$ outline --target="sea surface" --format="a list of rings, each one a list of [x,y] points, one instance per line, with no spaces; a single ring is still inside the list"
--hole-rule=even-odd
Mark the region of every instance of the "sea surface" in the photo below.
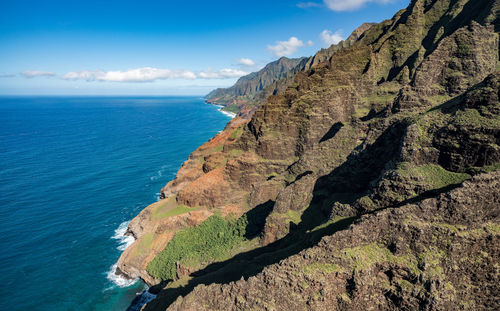
[[[182,163],[195,148],[223,129],[230,117],[219,112],[217,106],[207,105],[200,97],[0,97],[0,310],[126,310],[132,301],[146,286],[141,281],[127,282],[112,277],[112,270],[121,252],[131,241],[123,236],[127,223],[145,207],[158,199],[160,189],[171,180]]]

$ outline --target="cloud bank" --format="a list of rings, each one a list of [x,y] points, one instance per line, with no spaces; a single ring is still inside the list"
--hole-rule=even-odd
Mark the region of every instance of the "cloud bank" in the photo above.
[[[373,2],[381,4],[383,4],[391,2],[393,0],[324,0],[325,5],[330,9],[334,11],[353,11],[359,9],[365,5],[365,4]]]
[[[299,48],[304,46],[304,43],[296,37],[292,36],[293,37],[290,37],[288,41],[277,41],[275,46],[269,45],[268,44],[267,49],[276,56],[280,57],[283,56],[287,56],[292,54],[296,52]]]
[[[323,30],[320,35],[321,39],[324,43],[325,45],[329,47],[330,46],[333,44],[337,44],[343,39],[341,30],[338,30],[334,33],[328,30]]]
[[[248,58],[242,58],[238,60],[238,64],[246,66],[254,66],[255,64],[256,63],[252,60]]]
[[[34,70],[35,71],[24,71],[20,73],[23,76],[27,78],[42,77],[51,77],[56,75],[55,73],[51,72],[42,71],[38,71]]]
[[[221,79],[236,78],[248,74],[247,72],[240,70],[234,69],[210,70],[198,72],[195,72],[187,70],[176,70],[162,69],[150,67],[143,67],[145,68],[140,68],[123,71],[103,71],[99,70],[93,71],[85,70],[81,71],[69,72],[62,76],[62,79],[67,80],[105,81],[108,82],[152,82],[157,80],[176,79],[185,79],[189,80],[200,79]]]

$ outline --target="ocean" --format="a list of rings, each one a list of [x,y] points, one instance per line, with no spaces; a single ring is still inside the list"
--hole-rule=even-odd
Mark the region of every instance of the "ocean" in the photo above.
[[[145,207],[158,199],[160,189],[175,176],[176,171],[194,149],[224,128],[230,117],[218,111],[218,107],[205,104],[203,99],[198,97],[0,97],[0,276],[0,310],[126,310],[132,301],[146,286],[141,281],[125,282],[112,277],[111,271],[121,252],[131,241],[123,236],[127,223]]]

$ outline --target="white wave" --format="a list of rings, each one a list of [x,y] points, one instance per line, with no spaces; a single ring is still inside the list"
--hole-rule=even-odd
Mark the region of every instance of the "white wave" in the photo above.
[[[236,114],[231,112],[224,111],[221,109],[218,110],[225,115],[230,117],[232,118],[236,117]]]
[[[157,180],[162,177],[165,172],[165,170],[169,167],[166,165],[162,165],[164,166],[161,166],[160,170],[157,171],[156,175],[150,177],[151,182],[152,181]]]
[[[134,237],[130,235],[125,235],[127,231],[128,225],[131,221],[128,221],[121,223],[117,229],[115,230],[115,234],[110,238],[118,240],[119,245],[117,248],[118,250],[123,251],[135,241]]]
[[[124,288],[124,287],[128,287],[134,284],[139,280],[138,278],[134,279],[128,279],[120,275],[117,275],[116,272],[117,268],[117,264],[115,262],[110,268],[106,275],[107,279],[114,283],[116,286]]]

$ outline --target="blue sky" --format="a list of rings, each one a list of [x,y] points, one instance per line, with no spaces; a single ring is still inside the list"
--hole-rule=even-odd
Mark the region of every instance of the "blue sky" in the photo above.
[[[283,56],[291,57],[310,56],[320,49],[347,37],[351,31],[364,22],[378,22],[392,17],[394,13],[408,5],[409,0],[347,0],[287,1],[276,0],[230,1],[160,1],[144,0],[130,1],[30,0],[1,0],[0,5],[0,94],[44,95],[204,95],[214,88],[230,86],[242,75],[259,69],[267,63]]]

